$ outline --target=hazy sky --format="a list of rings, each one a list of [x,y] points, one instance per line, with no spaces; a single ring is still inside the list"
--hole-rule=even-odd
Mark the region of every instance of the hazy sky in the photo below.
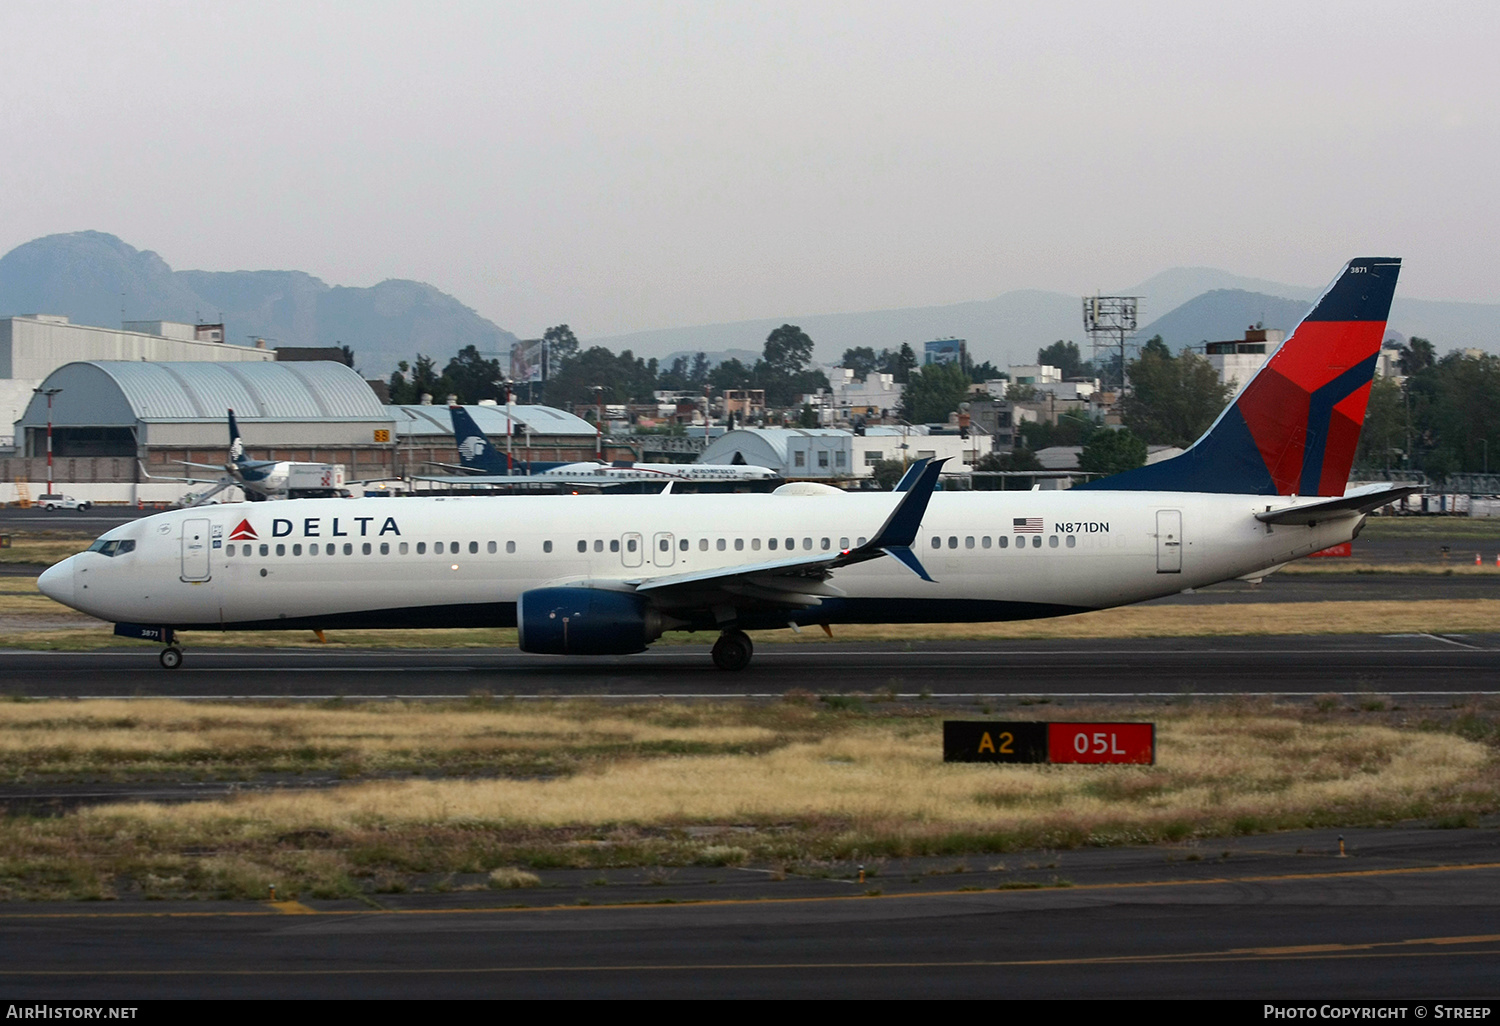
[[[566,321],[583,337],[686,324],[987,299],[1018,287],[1085,293],[1128,287],[1171,265],[1204,265],[1304,285],[1323,285],[1350,255],[1403,255],[1402,293],[1414,297],[1499,302],[1500,4],[1256,0],[1230,12],[1213,3],[671,2],[87,2],[4,0],[0,4],[0,252],[45,233],[106,230],[182,269],[303,269],[337,285],[369,285],[390,276],[430,281],[524,338]]]

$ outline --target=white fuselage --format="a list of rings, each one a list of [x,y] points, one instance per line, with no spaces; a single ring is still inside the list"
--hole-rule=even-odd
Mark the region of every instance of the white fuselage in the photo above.
[[[876,533],[900,496],[870,493],[827,495],[626,495],[310,499],[284,505],[242,503],[166,512],[116,528],[100,539],[135,543],[114,557],[95,550],[74,555],[43,574],[41,589],[61,602],[107,621],[194,627],[511,625],[520,593],[541,586],[583,581],[628,582],[850,548]],[[1253,574],[1352,538],[1358,515],[1307,526],[1268,526],[1253,514],[1297,504],[1289,498],[1195,493],[1061,492],[940,492],[933,494],[912,549],[933,580],[925,582],[894,558],[884,557],[837,570],[829,581],[846,596],[778,622],[953,622],[1022,618],[1123,605]]]

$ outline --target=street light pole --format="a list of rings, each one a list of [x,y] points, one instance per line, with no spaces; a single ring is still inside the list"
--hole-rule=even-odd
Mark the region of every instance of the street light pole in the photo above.
[[[53,454],[52,431],[52,415],[53,397],[61,392],[62,388],[52,388],[48,389],[36,388],[32,390],[36,394],[46,395],[47,403],[47,433],[46,437],[47,473],[47,495],[53,494]]]

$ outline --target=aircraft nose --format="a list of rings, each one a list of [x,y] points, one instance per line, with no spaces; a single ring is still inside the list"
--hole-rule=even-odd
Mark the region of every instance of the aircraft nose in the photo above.
[[[74,603],[74,557],[69,557],[44,571],[38,578],[38,586],[42,593],[58,602],[71,607]]]

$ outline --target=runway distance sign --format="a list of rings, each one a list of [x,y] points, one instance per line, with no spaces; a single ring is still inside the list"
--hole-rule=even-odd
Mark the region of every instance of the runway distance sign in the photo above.
[[[1155,764],[1154,723],[1072,723],[972,721],[944,721],[944,762],[1042,763],[1059,764]]]

